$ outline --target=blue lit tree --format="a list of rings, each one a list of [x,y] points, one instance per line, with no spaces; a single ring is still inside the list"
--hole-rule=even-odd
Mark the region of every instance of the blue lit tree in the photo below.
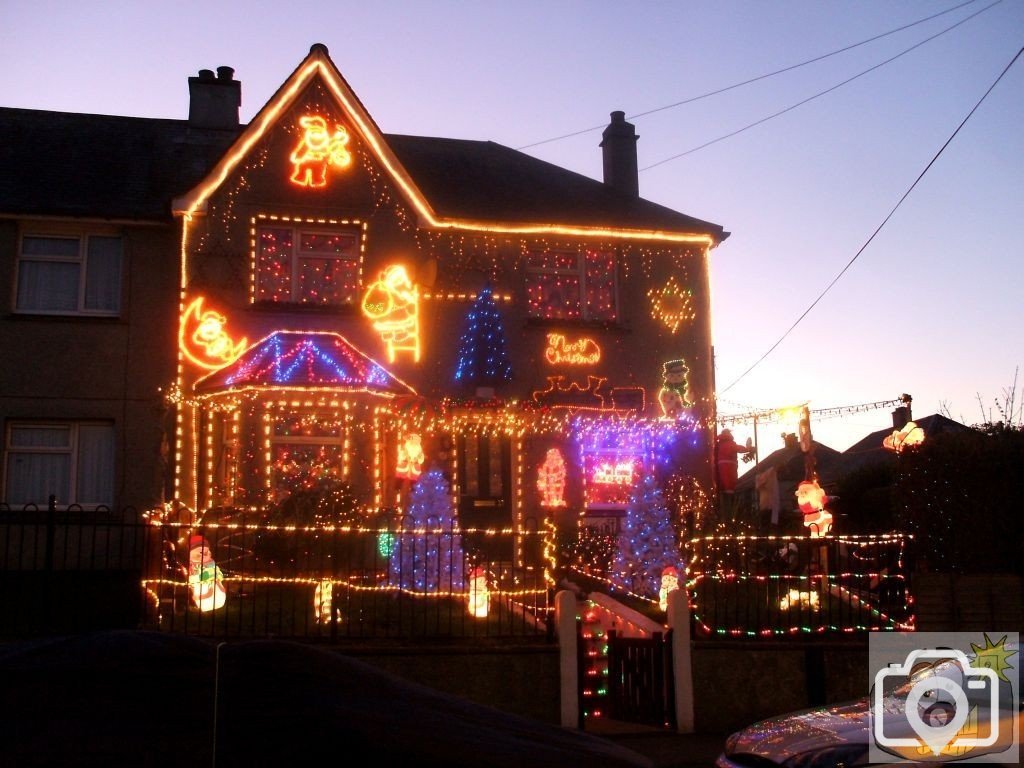
[[[679,546],[676,532],[671,521],[670,512],[661,490],[652,474],[647,474],[632,494],[619,540],[612,572],[612,582],[617,587],[648,598],[658,599],[662,572],[665,567],[671,566],[681,571]]]
[[[432,468],[420,477],[412,491],[407,515],[402,519],[401,532],[394,537],[389,560],[389,581],[391,585],[422,592],[457,592],[462,590],[464,581],[463,565],[464,561],[461,535],[453,532],[456,527],[456,515],[448,483],[439,469]]]
[[[471,387],[492,387],[509,381],[512,377],[512,369],[507,352],[505,335],[500,315],[494,301],[490,285],[483,288],[467,314],[465,329],[460,339],[458,359],[455,375],[456,382]]]

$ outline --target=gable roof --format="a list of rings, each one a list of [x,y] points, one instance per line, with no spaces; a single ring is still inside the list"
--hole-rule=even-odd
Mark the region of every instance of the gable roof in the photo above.
[[[250,347],[234,362],[198,380],[194,390],[202,395],[256,389],[317,389],[329,391],[363,392],[391,397],[397,395],[416,395],[415,391],[340,335],[332,332],[306,332],[276,331]]]
[[[206,200],[314,77],[320,77],[419,217],[421,225],[434,228],[521,234],[546,234],[687,242],[713,246],[729,236],[722,227],[616,190],[603,183],[492,142],[383,134],[328,56],[325,46],[316,45],[249,124],[235,129],[197,129],[184,120],[153,119],[0,108],[0,214],[89,217],[167,222],[173,213],[198,213]],[[60,149],[41,153],[41,147]]]
[[[775,468],[781,483],[795,486],[799,481],[804,479],[804,454],[797,445],[778,449],[759,461],[755,468],[747,472],[737,480],[736,491],[745,491],[754,489],[757,475]],[[815,450],[816,470],[823,485],[832,481],[836,474],[834,470],[841,456],[840,452],[815,440],[813,443]]]
[[[603,183],[490,141],[476,141],[388,134],[385,138],[441,218],[489,221],[508,224],[531,222],[544,225],[575,224],[594,228],[613,226],[625,229],[678,231],[709,235],[716,241],[724,240],[727,235],[721,226],[691,217],[655,203],[620,192]]]
[[[894,428],[890,427],[870,433],[844,451],[839,462],[839,469],[843,476],[869,466],[886,463],[896,463],[897,453],[883,447],[883,440],[894,432]],[[971,432],[973,428],[939,414],[934,414],[913,420],[924,431],[926,442],[928,437],[944,433]]]

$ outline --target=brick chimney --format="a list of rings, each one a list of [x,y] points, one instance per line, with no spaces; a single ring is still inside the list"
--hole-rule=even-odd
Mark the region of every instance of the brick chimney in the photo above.
[[[612,111],[610,124],[603,130],[601,146],[603,154],[604,183],[634,197],[639,197],[637,154],[636,145],[638,139],[634,125],[625,121],[625,113],[621,111]]]
[[[234,69],[226,66],[217,67],[216,77],[212,70],[204,69],[199,71],[198,76],[188,78],[190,101],[188,122],[192,127],[229,129],[237,128],[239,124],[239,109],[241,101],[241,83],[233,79]]]

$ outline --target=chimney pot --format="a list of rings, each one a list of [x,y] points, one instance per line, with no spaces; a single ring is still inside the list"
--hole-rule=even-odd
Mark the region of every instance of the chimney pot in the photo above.
[[[611,122],[604,130],[601,143],[605,184],[633,197],[639,197],[638,169],[636,145],[638,138],[633,125],[625,121],[625,113],[618,110],[611,112]]]
[[[208,69],[199,70],[199,77],[189,77],[188,82],[190,99],[188,121],[190,126],[198,128],[231,129],[237,128],[239,124],[239,109],[241,101],[241,83],[233,78],[234,69],[226,66],[217,67],[216,78],[213,71]]]

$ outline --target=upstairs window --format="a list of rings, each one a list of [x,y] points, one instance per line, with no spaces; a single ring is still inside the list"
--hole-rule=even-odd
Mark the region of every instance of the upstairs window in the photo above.
[[[603,322],[617,321],[616,259],[613,253],[592,250],[582,252],[552,251],[531,253],[527,258],[526,285],[529,317],[553,320],[569,320]]]
[[[116,316],[120,310],[121,286],[122,242],[120,237],[95,235],[73,236],[47,236],[27,235],[22,238],[18,263],[15,308],[16,312],[48,314],[86,314],[102,316]]]
[[[5,473],[5,502],[12,505],[47,504],[50,495],[56,496],[58,504],[109,505],[113,504],[115,442],[113,425],[109,423],[71,422],[55,422],[12,423],[7,429]]]
[[[256,227],[254,299],[256,303],[281,303],[325,307],[349,305],[355,302],[359,293],[361,253],[360,234],[359,228],[331,229],[296,227],[275,224]]]

